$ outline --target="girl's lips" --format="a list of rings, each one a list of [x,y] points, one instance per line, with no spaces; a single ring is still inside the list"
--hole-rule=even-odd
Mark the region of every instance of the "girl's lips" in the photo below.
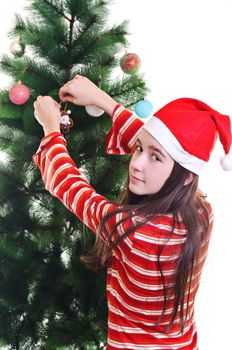
[[[144,182],[144,181],[132,175],[130,175],[132,182]]]

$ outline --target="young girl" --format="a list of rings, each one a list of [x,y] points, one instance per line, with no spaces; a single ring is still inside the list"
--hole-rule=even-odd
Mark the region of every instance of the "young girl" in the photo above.
[[[65,140],[59,129],[60,105],[48,96],[43,97],[39,96],[34,104],[36,118],[43,127],[45,134],[37,153],[32,158],[39,168],[47,190],[62,201],[66,207],[96,233],[97,237],[94,256],[84,259],[89,266],[100,262],[100,267],[107,266],[108,329],[107,349],[156,350],[180,349],[197,350],[197,333],[194,320],[194,302],[207,252],[212,226],[212,214],[210,206],[198,188],[198,176],[204,165],[208,160],[218,132],[226,154],[230,152],[231,140],[230,118],[219,113],[200,101],[188,98],[182,98],[169,103],[152,116],[146,124],[115,101],[85,77],[77,76],[60,89],[60,100],[80,105],[95,105],[105,110],[112,118],[113,125],[107,137],[107,153],[120,154],[132,153],[128,175],[128,188],[124,196],[123,204],[112,203],[96,192],[76,167],[68,153]],[[224,169],[229,169],[227,155],[223,159]]]

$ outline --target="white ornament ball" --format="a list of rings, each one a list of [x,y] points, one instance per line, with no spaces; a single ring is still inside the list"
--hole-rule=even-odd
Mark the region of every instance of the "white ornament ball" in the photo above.
[[[100,117],[103,113],[104,115],[104,110],[103,110],[100,108],[96,106],[90,105],[85,107],[86,111],[90,116],[95,117]]]

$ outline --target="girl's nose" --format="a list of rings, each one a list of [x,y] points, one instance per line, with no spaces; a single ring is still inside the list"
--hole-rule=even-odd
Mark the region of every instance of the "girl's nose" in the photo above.
[[[145,156],[142,154],[141,154],[137,157],[135,158],[137,159],[132,160],[132,166],[134,169],[134,170],[139,172],[143,171],[145,164]]]

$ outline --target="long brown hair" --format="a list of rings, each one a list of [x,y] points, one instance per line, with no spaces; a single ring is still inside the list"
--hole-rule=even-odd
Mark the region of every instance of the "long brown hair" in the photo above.
[[[184,223],[188,233],[183,249],[176,268],[175,280],[173,289],[174,303],[171,320],[163,332],[165,332],[170,329],[179,310],[181,323],[180,333],[183,331],[188,315],[191,284],[195,262],[199,255],[200,248],[207,239],[207,235],[209,226],[209,213],[206,205],[205,197],[198,188],[198,176],[192,173],[193,179],[187,186],[185,183],[189,176],[190,172],[175,162],[171,175],[167,180],[159,192],[151,195],[136,195],[129,191],[128,186],[121,198],[120,208],[106,215],[102,221],[100,230],[110,218],[120,212],[127,213],[121,221],[117,222],[109,238],[109,243],[105,244],[98,236],[92,254],[87,257],[82,257],[82,259],[89,268],[99,271],[107,265],[107,261],[110,257],[112,251],[119,242],[139,227],[143,226],[157,214],[173,214],[173,230],[176,225],[180,225],[180,219]],[[144,217],[146,220],[137,222],[115,241],[112,240],[113,233],[121,223],[136,216]],[[158,322],[161,322],[166,310],[168,298],[168,289],[165,285],[165,281],[160,262],[160,256],[168,240],[161,247],[158,256],[158,265],[163,284],[164,292],[164,308]],[[187,297],[187,306],[185,316],[184,313],[184,305]],[[167,239],[171,239],[172,231]]]

